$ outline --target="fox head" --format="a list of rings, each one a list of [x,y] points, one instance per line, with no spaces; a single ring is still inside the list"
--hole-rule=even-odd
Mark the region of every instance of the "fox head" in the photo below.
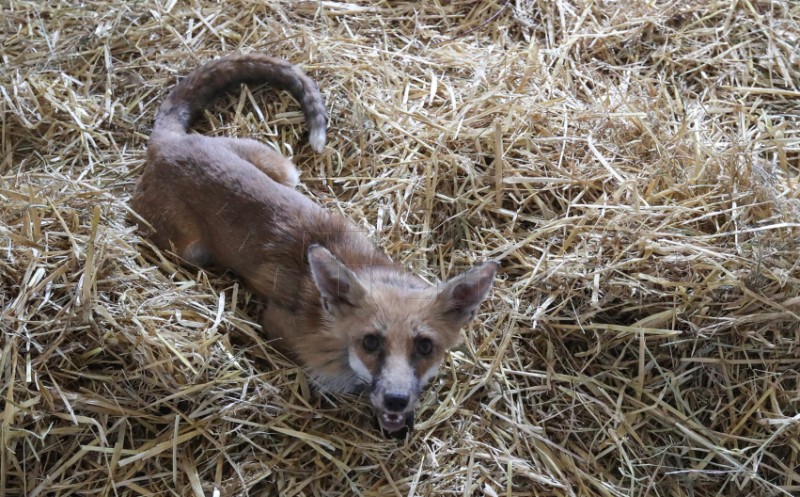
[[[449,349],[461,341],[460,329],[471,320],[490,289],[498,266],[496,262],[483,263],[443,283],[432,286],[394,267],[348,268],[322,246],[312,246],[307,253],[313,279],[319,291],[325,320],[331,332],[345,344],[350,369],[370,391],[370,400],[377,411],[380,424],[387,432],[394,432],[413,424],[414,409],[422,389],[435,374]]]

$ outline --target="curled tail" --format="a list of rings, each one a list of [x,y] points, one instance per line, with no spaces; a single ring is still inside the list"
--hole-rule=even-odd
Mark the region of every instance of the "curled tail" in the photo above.
[[[275,87],[289,91],[301,105],[309,130],[309,141],[313,151],[320,152],[324,149],[327,120],[324,102],[316,84],[298,67],[282,59],[259,54],[243,54],[227,56],[210,62],[198,68],[179,82],[162,104],[156,116],[153,134],[166,131],[179,132],[187,132],[193,118],[218,95],[230,87],[243,83],[268,83]]]

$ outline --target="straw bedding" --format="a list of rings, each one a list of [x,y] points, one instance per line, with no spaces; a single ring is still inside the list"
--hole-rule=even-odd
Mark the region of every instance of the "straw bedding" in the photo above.
[[[0,190],[0,406],[0,496],[155,495],[443,495],[466,496],[591,495],[797,495],[800,491],[800,275],[798,175],[800,160],[800,3],[787,1],[607,1],[309,2],[232,0],[225,2],[5,1],[0,8],[1,179]],[[177,79],[205,60],[236,50],[261,51],[297,62],[320,84],[331,114],[330,141],[322,156],[309,151],[299,106],[287,95],[270,89],[239,89],[213,106],[197,126],[205,134],[257,137],[295,158],[308,195],[362,224],[388,253],[433,282],[487,257],[503,261],[493,294],[421,401],[416,430],[403,440],[386,439],[376,428],[366,398],[320,396],[295,365],[272,350],[255,323],[260,303],[233,276],[190,268],[135,234],[128,206],[157,106]]]

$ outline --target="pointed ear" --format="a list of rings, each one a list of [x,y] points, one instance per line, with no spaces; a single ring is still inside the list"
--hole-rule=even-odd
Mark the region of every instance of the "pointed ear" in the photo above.
[[[478,308],[487,295],[492,285],[499,263],[492,261],[488,261],[482,264],[474,266],[469,270],[449,280],[443,284],[437,295],[437,304],[440,308],[444,318],[459,328],[473,318]]]
[[[365,290],[357,276],[326,249],[319,245],[312,245],[308,250],[307,254],[313,280],[319,291],[322,305],[327,312],[335,315],[339,313],[346,312],[348,308],[356,307],[365,295]]]

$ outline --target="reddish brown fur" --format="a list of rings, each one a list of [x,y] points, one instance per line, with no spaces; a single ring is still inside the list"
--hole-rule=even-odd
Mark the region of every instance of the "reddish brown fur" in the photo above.
[[[371,387],[373,404],[385,415],[380,419],[389,430],[398,429],[396,416],[411,414],[421,387],[435,371],[448,349],[459,342],[459,329],[471,318],[490,286],[497,264],[484,264],[437,288],[410,274],[386,257],[349,220],[323,209],[291,188],[298,177],[292,163],[270,148],[252,140],[208,137],[186,133],[191,117],[220,90],[242,81],[266,80],[292,91],[303,107],[314,138],[324,140],[325,124],[324,104],[315,85],[295,67],[279,59],[256,55],[227,57],[201,67],[177,86],[160,110],[148,148],[146,166],[131,203],[148,225],[142,228],[161,249],[169,249],[191,262],[231,269],[268,302],[261,323],[275,345],[297,359],[320,387],[346,391],[361,386]],[[389,407],[384,395],[393,392],[408,393],[409,403],[401,409]],[[369,334],[379,338],[380,350],[366,351],[364,337]],[[421,355],[419,342],[425,339],[432,341],[432,352]]]

